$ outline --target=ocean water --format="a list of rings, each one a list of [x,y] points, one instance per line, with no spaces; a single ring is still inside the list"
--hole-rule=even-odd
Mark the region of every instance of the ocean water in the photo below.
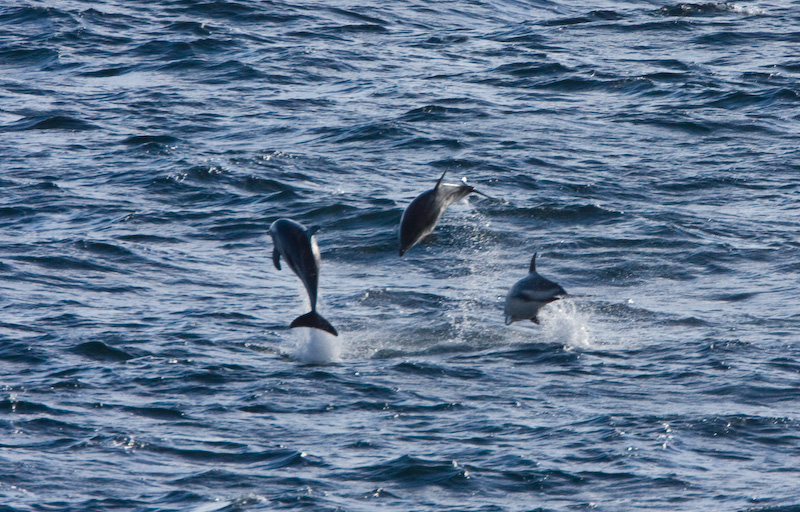
[[[774,1],[684,4],[659,1],[469,0],[381,2],[252,0],[89,1],[77,0],[6,0],[0,14],[0,511],[637,511],[799,511],[800,507],[800,92],[800,1]],[[269,224],[282,216],[320,227],[320,310],[341,336],[287,326],[309,307],[297,276],[272,267]],[[467,181],[492,199],[475,195],[449,208],[433,235],[399,259],[396,229],[405,206],[447,171],[447,182]],[[539,272],[574,295],[544,308],[540,323],[503,324],[503,300],[512,283],[524,276],[535,251]]]

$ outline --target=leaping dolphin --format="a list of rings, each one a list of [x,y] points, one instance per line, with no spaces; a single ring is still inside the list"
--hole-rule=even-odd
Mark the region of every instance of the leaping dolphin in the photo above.
[[[516,282],[507,294],[504,311],[505,317],[505,324],[509,326],[512,322],[529,319],[536,324],[540,323],[537,316],[540,309],[547,304],[566,296],[567,292],[559,285],[543,277],[537,273],[535,265],[537,255],[535,252],[530,264],[529,275]]]
[[[319,228],[315,227],[308,229],[293,220],[283,218],[275,221],[270,226],[269,230],[274,246],[272,257],[275,268],[281,270],[280,260],[281,255],[290,268],[302,281],[308,294],[311,306],[311,311],[293,320],[289,327],[308,327],[322,330],[338,336],[336,329],[325,319],[316,312],[317,293],[320,261],[320,255],[318,246],[313,236]]]
[[[474,192],[483,195],[465,182],[459,185],[450,185],[441,183],[447,171],[445,171],[440,178],[434,188],[424,192],[414,199],[407,207],[402,215],[399,232],[399,256],[401,256],[426,236],[433,231],[437,223],[448,206]]]

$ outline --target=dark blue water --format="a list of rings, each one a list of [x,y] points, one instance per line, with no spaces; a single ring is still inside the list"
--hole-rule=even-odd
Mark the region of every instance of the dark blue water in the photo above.
[[[589,2],[489,0],[429,2],[139,1],[9,0],[0,7],[0,510],[7,511],[457,511],[796,511],[800,509],[800,65],[800,2],[683,3],[650,0]],[[319,227],[321,311],[340,331],[339,338],[287,326],[308,308],[299,279],[272,266],[268,225],[281,216]],[[447,170],[450,183],[463,177],[493,200],[476,196],[450,207],[432,236],[398,259],[396,229],[404,207]],[[543,309],[540,323],[503,323],[504,294],[525,272],[535,251],[540,272],[576,296]]]

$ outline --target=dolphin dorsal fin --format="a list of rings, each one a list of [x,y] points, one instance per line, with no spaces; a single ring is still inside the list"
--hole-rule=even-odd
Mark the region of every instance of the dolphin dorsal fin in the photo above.
[[[438,189],[441,185],[445,175],[446,175],[447,170],[445,170],[437,182],[437,183],[434,188],[434,189]]]
[[[536,259],[537,253],[534,253],[530,264],[529,273],[533,273],[536,272]]]

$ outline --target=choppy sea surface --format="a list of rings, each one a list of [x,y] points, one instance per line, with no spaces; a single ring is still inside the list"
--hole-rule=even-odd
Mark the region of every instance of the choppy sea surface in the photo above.
[[[637,511],[799,511],[800,491],[800,2],[671,3],[653,0],[507,0],[393,1],[176,0],[166,1],[7,0],[0,13],[0,511]],[[274,268],[268,226],[281,216],[321,227],[316,236],[322,253],[320,312],[341,332],[339,337],[287,326],[309,307],[297,276]],[[464,178],[492,199],[475,196],[449,207],[433,235],[399,259],[396,229],[405,206],[446,172],[448,183]],[[526,271],[535,251],[539,272],[574,295],[544,308],[540,324],[503,322],[504,294]]]

